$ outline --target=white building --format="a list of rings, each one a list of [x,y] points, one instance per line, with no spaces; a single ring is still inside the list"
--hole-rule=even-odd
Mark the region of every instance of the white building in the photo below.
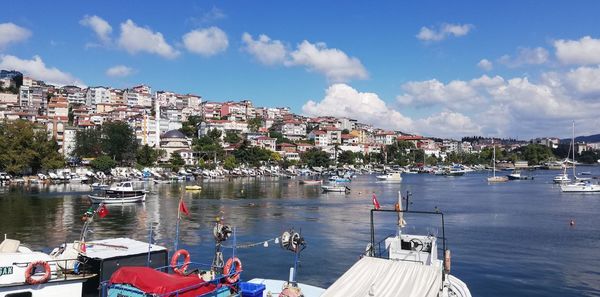
[[[201,137],[207,135],[210,130],[216,129],[222,132],[222,139],[227,132],[232,132],[240,134],[247,133],[249,132],[248,125],[244,122],[237,122],[226,120],[205,120],[200,124],[198,132],[198,136]]]

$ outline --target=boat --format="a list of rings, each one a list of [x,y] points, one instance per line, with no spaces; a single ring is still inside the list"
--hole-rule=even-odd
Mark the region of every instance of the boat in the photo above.
[[[377,179],[383,181],[398,181],[398,182],[402,181],[402,179],[401,172],[395,171],[393,172],[389,172],[383,175],[380,175],[376,176]]]
[[[596,193],[600,193],[600,184],[595,184],[591,182],[589,178],[581,178],[577,177],[576,171],[575,148],[575,142],[574,121],[572,127],[572,138],[570,151],[574,152],[573,153],[572,166],[574,181],[570,183],[565,184],[561,184],[560,187],[562,192],[568,192],[572,193],[575,192]],[[568,160],[569,155],[566,159]]]
[[[340,177],[336,175],[332,176],[328,179],[331,182],[351,182],[351,179],[346,177]]]
[[[571,180],[566,172],[566,166],[562,168],[564,168],[564,172],[563,173],[558,175],[553,178],[553,182],[557,184],[562,184],[569,183]]]
[[[321,180],[300,180],[299,182],[300,184],[309,185],[321,185],[323,181]]]
[[[118,183],[113,187],[103,190],[98,194],[91,194],[87,197],[94,203],[104,203],[108,204],[125,203],[144,202],[146,197],[145,191],[141,190],[134,190],[133,186],[131,181],[127,181]]]
[[[80,273],[72,267],[68,268],[64,263],[68,261],[77,261],[77,256],[71,259],[56,260],[48,254],[41,252],[34,251],[24,246],[17,240],[5,238],[0,245],[0,296],[5,297],[57,297],[61,296],[66,297],[80,297],[82,294],[83,283],[96,275],[92,274]],[[79,263],[78,268],[83,268],[85,263]]]
[[[189,186],[185,186],[186,191],[187,190],[194,191],[201,190],[202,188],[201,186],[197,185],[187,185]]]
[[[494,141],[492,137],[493,154],[493,158],[492,162],[493,166],[493,175],[492,177],[488,177],[487,180],[489,182],[504,182],[508,181],[508,177],[504,176],[496,176],[496,156],[495,152],[496,150],[496,146],[494,145]]]
[[[346,186],[342,185],[324,185],[320,187],[323,191],[324,192],[350,192],[350,188]]]
[[[154,179],[153,182],[155,184],[170,184],[171,182],[171,180],[164,180]]]
[[[593,174],[589,171],[585,171],[587,172],[581,172],[578,174],[583,175],[591,175]]]
[[[507,177],[510,180],[533,180],[534,178],[534,177],[522,175],[521,172],[521,170],[517,169],[515,169],[512,173],[508,174]]]
[[[108,189],[110,186],[106,184],[102,183],[98,183],[96,182],[97,183],[93,183],[89,186],[93,189],[91,190],[101,190]]]
[[[449,168],[446,170],[445,170],[443,175],[450,176],[461,176],[465,174],[466,172],[465,170],[458,166],[454,166],[450,168]]]

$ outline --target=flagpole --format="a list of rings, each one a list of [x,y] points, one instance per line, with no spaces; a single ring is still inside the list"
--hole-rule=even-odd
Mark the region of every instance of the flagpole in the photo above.
[[[178,249],[179,231],[180,219],[181,205],[183,197],[183,192],[180,196],[180,199],[178,205],[178,209],[176,227],[176,236],[174,246],[175,251],[179,250]]]

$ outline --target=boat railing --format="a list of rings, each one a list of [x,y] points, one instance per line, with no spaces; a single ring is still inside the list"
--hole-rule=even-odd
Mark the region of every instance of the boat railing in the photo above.
[[[44,261],[50,265],[55,264],[57,270],[52,271],[52,275],[56,274],[56,278],[50,278],[50,281],[55,280],[68,280],[74,278],[84,278],[91,275],[88,265],[85,261],[81,261],[78,259],[72,258],[74,259],[59,259]],[[29,265],[35,261],[30,261],[28,262],[12,262],[13,265],[21,268],[25,268]],[[74,268],[67,268],[71,266]],[[72,262],[75,264],[70,264]]]

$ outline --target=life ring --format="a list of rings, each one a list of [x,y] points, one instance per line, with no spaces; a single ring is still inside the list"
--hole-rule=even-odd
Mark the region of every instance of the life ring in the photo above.
[[[223,273],[226,277],[225,278],[226,281],[231,284],[235,283],[239,280],[240,276],[240,272],[242,271],[242,262],[237,257],[233,257],[228,259],[224,267]],[[232,267],[235,263],[235,272],[231,275],[230,275]]]
[[[30,263],[27,267],[25,271],[25,280],[27,284],[34,285],[39,284],[47,282],[50,278],[51,274],[51,270],[50,265],[45,261],[40,261],[35,261]],[[44,268],[44,273],[42,277],[36,276],[34,278],[34,273],[35,267],[39,267],[37,266],[43,266]]]
[[[170,264],[174,272],[180,275],[184,275],[189,265],[191,260],[190,255],[188,251],[184,249],[180,249],[172,256]],[[184,257],[184,264],[180,267],[177,266],[179,258],[183,255]]]

